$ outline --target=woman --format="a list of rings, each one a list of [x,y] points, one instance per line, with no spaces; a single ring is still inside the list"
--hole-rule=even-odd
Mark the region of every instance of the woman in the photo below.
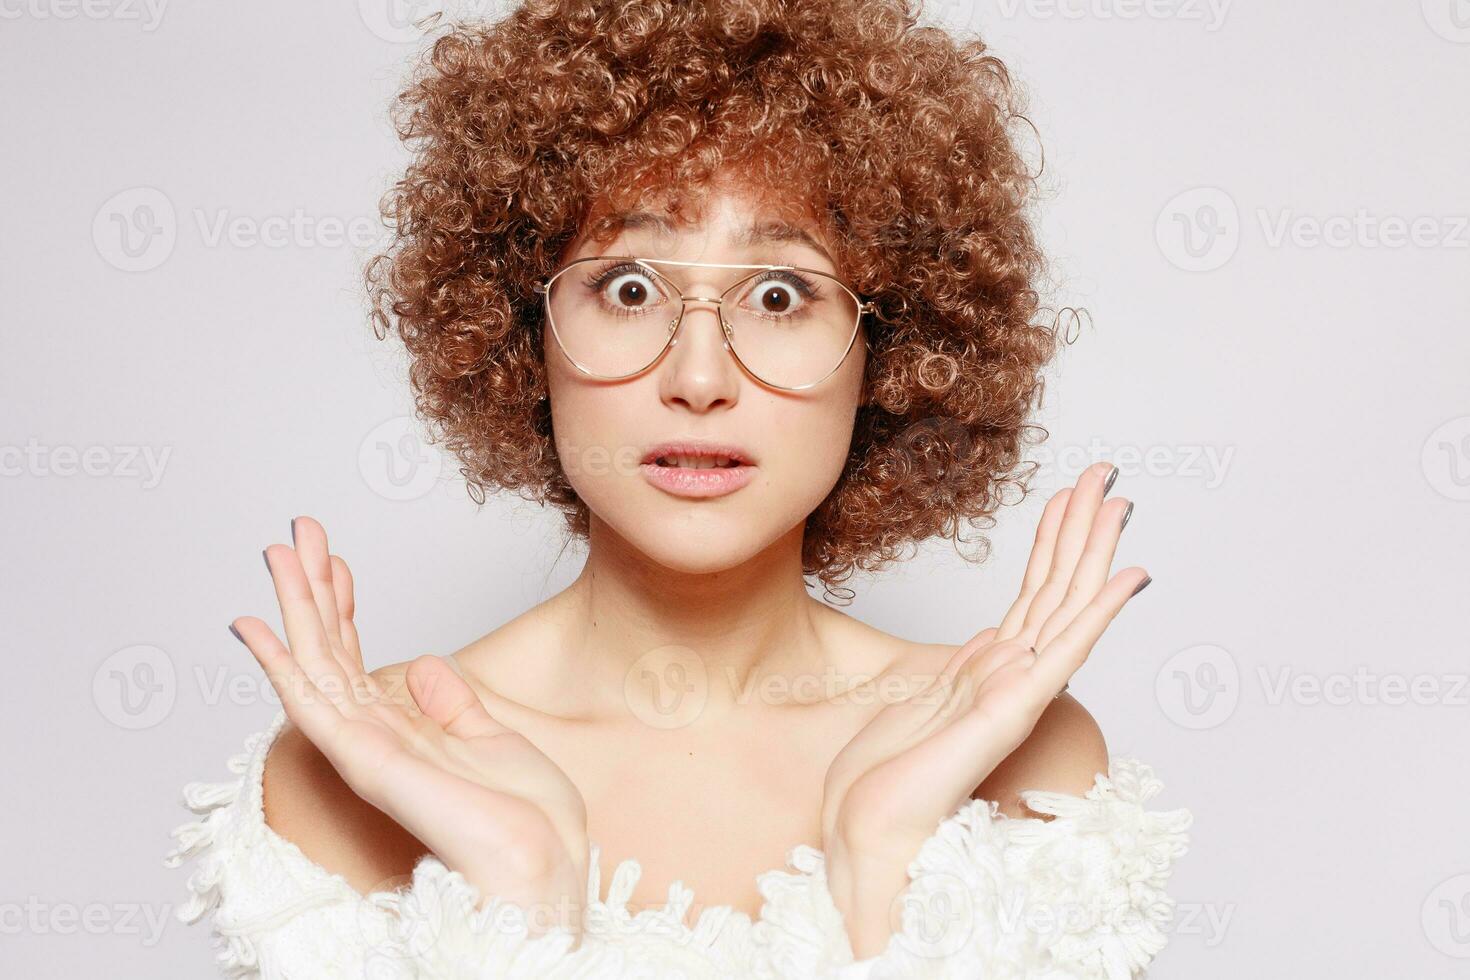
[[[1064,689],[1109,622],[1150,579],[1141,567],[1108,574],[1132,503],[1107,496],[1117,469],[1095,465],[1045,507],[1019,595],[1003,620],[960,646],[913,643],[866,626],[808,595],[804,575],[835,592],[854,570],[882,567],[911,543],[990,518],[1020,479],[1028,418],[1055,338],[1035,322],[1041,259],[1024,212],[1030,179],[1012,141],[1014,105],[1006,70],[982,48],[916,26],[911,5],[889,0],[735,3],[529,3],[498,22],[449,29],[401,100],[414,162],[387,202],[400,237],[368,270],[379,318],[407,344],[419,409],[460,459],[473,496],[507,488],[559,507],[587,546],[586,566],[571,587],[458,651],[366,672],[354,625],[352,575],[314,519],[293,520],[293,544],[266,548],[286,637],[253,616],[230,625],[281,693],[284,711],[231,762],[239,780],[185,790],[201,820],[182,828],[172,863],[200,854],[186,922],[213,911],[227,974],[274,976],[1129,976],[1162,947],[1170,863],[1184,849],[1189,813],[1144,810],[1159,784],[1138,761],[1109,758],[1097,724]]]

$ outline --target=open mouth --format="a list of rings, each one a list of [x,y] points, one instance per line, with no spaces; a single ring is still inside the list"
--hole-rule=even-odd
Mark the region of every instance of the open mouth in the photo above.
[[[644,455],[641,468],[645,478],[654,486],[674,496],[696,498],[724,496],[750,484],[757,470],[755,462],[743,448],[735,445],[689,440],[665,443],[651,448]]]
[[[731,468],[743,465],[739,460],[728,456],[702,456],[678,454],[658,456],[654,461],[657,466],[666,467],[696,469],[708,469]]]

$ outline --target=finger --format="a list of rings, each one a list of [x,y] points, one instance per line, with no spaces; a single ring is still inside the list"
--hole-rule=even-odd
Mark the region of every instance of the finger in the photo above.
[[[280,698],[288,718],[325,754],[330,755],[334,738],[342,722],[341,714],[331,701],[317,688],[289,650],[276,636],[267,624],[255,617],[240,617],[231,622],[232,632],[245,645],[262,669]]]
[[[331,577],[338,617],[338,630],[342,643],[342,651],[351,663],[343,666],[353,667],[371,681],[371,676],[366,673],[358,635],[353,618],[355,611],[354,584],[348,564],[339,555],[330,555]]]
[[[426,654],[415,659],[407,669],[407,680],[410,694],[423,713],[451,735],[461,739],[500,734],[511,730],[491,717],[478,697],[466,682],[442,657]]]
[[[297,516],[291,523],[295,551],[306,576],[327,638],[334,648],[341,648],[340,617],[337,605],[326,532],[319,522],[308,516]]]
[[[997,634],[997,628],[992,627],[983,630],[956,651],[950,658],[940,675],[940,680],[951,680],[965,664],[993,641]]]
[[[1054,495],[1046,505],[1039,521],[1032,550],[1019,594],[997,628],[997,638],[1006,639],[1017,634],[1025,620],[1026,614],[1033,599],[1044,583],[1051,568],[1056,537],[1062,521],[1072,489],[1066,488]]]
[[[962,650],[956,653],[939,677],[917,698],[911,700],[917,705],[937,705],[928,721],[910,733],[910,739],[925,738],[930,731],[948,724],[953,716],[969,709],[989,676],[1004,666],[1019,660],[1029,666],[1036,658],[1028,644],[1012,639],[989,642],[970,651]]]
[[[1030,641],[1039,648],[1051,641],[1097,594],[1106,582],[1116,553],[1117,545],[1125,523],[1131,513],[1133,504],[1124,497],[1105,502],[1100,509],[1064,599],[1054,612],[1037,629]]]
[[[998,706],[962,695],[955,704],[945,706],[939,713],[939,721],[918,733],[920,740],[905,751],[906,763],[928,775],[927,785],[937,794],[963,800],[1023,741],[1042,709],[1021,703],[1013,695]],[[1027,673],[1034,658],[1027,648],[1020,648],[1011,640],[996,645],[1004,654],[992,673],[998,674],[1008,671]],[[962,676],[959,685],[962,689],[973,682]]]
[[[1034,634],[1063,600],[1089,535],[1104,494],[1106,484],[1114,467],[1108,463],[1098,463],[1083,471],[1070,498],[1058,533],[1051,566],[1046,580],[1028,609],[1021,632]]]
[[[960,697],[958,703],[961,708],[966,708],[973,703],[975,693],[980,691],[990,677],[1002,668],[1018,663],[1028,668],[1036,659],[1034,648],[1026,641],[1019,637],[993,643],[980,654],[970,659],[958,673],[954,686]]]
[[[1038,657],[1031,670],[1042,694],[1048,699],[1058,693],[1087,659],[1093,647],[1104,631],[1133,595],[1152,579],[1147,572],[1140,567],[1130,567],[1116,574],[1052,641],[1038,649]]]
[[[469,815],[445,813],[445,799],[458,806],[466,805],[462,780],[440,765],[427,763],[416,755],[408,739],[374,725],[350,721],[315,686],[287,647],[280,642],[266,624],[249,616],[233,621],[233,630],[256,658],[279,693],[287,716],[320,751],[356,793],[383,810],[420,839],[440,848],[456,842],[437,840],[433,832],[445,826],[471,826]]]
[[[977,659],[983,658],[994,645],[997,628],[991,627],[982,631],[955,651],[939,674],[929,683],[915,700],[919,704],[933,703],[935,699],[942,699],[941,713],[949,711],[952,705],[964,699],[961,675],[968,672]]]
[[[311,586],[294,550],[283,545],[273,544],[265,550],[266,561],[274,583],[290,653],[318,689],[336,705],[346,701],[349,690],[348,678],[330,647]]]

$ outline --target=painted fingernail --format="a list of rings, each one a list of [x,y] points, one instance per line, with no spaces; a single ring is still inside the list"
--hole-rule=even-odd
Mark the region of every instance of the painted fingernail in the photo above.
[[[1130,500],[1127,505],[1123,514],[1120,526],[1120,531],[1125,528],[1130,518],[1134,508],[1134,502]]]
[[[245,641],[234,625],[231,624],[227,627],[232,635],[243,644]]]
[[[1119,468],[1115,465],[1106,480],[1103,490],[1104,497],[1108,493],[1114,484],[1119,474]]]
[[[1151,576],[1147,576],[1134,590],[1130,597],[1135,596],[1150,584],[1152,580]]]

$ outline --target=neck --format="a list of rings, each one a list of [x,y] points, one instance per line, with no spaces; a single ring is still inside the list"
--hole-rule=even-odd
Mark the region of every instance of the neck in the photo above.
[[[678,571],[659,565],[594,517],[590,528],[588,559],[578,579],[563,593],[569,667],[594,691],[607,692],[600,709],[657,724],[663,718],[673,727],[718,719],[741,707],[762,704],[762,680],[820,669],[824,654],[816,624],[826,608],[808,594],[802,576],[801,551],[804,528],[801,524],[743,563],[717,572]]]

